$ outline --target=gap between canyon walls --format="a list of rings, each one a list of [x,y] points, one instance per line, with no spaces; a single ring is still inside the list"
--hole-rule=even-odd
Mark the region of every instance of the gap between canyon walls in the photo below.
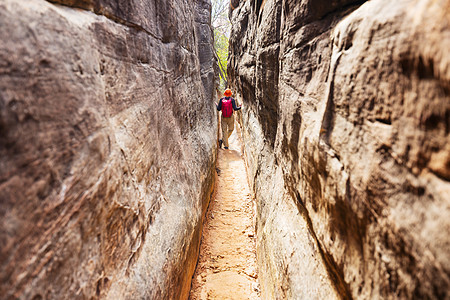
[[[257,253],[262,299],[353,299],[418,298],[439,299],[449,297],[450,273],[448,266],[450,240],[441,230],[450,228],[450,147],[450,93],[450,59],[446,51],[450,45],[448,23],[450,1],[412,0],[396,2],[384,1],[251,0],[232,2],[235,9],[230,11],[232,26],[228,71],[229,81],[238,99],[242,99],[245,108],[242,112],[244,147],[249,168],[250,184],[255,193],[257,206]]]
[[[216,192],[209,206],[202,235],[199,259],[193,279],[189,300],[212,299],[259,299],[259,287],[257,279],[258,275],[257,268],[255,234],[256,208],[254,198],[248,184],[245,164],[242,151],[243,147],[239,138],[240,130],[236,123],[235,129],[229,140],[230,144],[229,149],[220,149],[218,155],[216,182]]]
[[[213,189],[216,155],[215,77],[209,1],[197,0],[189,3],[173,0],[158,3],[152,0],[111,1],[105,0],[17,1],[5,0],[0,3],[0,153],[0,294],[7,299],[164,299],[187,298],[197,258],[203,216]]]

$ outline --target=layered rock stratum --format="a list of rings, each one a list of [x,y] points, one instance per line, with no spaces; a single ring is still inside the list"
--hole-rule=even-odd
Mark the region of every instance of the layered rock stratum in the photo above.
[[[197,258],[202,220],[213,186],[217,122],[212,98],[215,93],[214,61],[210,23],[211,3],[207,0],[185,1],[57,0],[49,2],[41,0],[1,0],[0,6],[0,299],[178,299],[187,298]]]
[[[249,0],[240,2],[231,13],[232,28],[228,70],[232,87],[244,104],[242,115],[245,151],[249,168],[249,180],[256,195],[258,211],[257,224],[257,240],[259,276],[263,299],[448,299],[450,291],[450,135],[450,0],[359,1],[349,0],[324,1],[320,0]]]

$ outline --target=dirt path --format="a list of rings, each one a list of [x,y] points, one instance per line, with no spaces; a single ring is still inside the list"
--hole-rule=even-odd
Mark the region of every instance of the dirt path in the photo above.
[[[216,197],[211,201],[204,226],[198,265],[193,277],[190,295],[190,300],[203,299],[259,299],[259,287],[257,281],[256,246],[255,241],[255,205],[247,182],[246,171],[241,151],[241,145],[235,130],[230,138],[230,146],[228,150],[220,149],[218,156],[218,176]]]

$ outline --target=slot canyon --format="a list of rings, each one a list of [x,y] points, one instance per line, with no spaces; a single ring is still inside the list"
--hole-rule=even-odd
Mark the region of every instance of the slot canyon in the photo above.
[[[219,145],[221,121],[216,106],[224,91],[219,87],[219,68],[214,46],[210,0],[0,0],[0,299],[441,299],[450,299],[450,0],[231,0],[226,12],[231,23],[228,52],[227,83],[241,109],[234,113],[235,125],[228,150]]]

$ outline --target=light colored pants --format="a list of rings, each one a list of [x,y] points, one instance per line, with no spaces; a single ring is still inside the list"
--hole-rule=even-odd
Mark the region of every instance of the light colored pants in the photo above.
[[[230,117],[226,118],[222,116],[221,118],[222,136],[223,142],[225,147],[229,147],[228,137],[229,139],[229,137],[232,133],[234,129],[234,115],[233,115]]]

